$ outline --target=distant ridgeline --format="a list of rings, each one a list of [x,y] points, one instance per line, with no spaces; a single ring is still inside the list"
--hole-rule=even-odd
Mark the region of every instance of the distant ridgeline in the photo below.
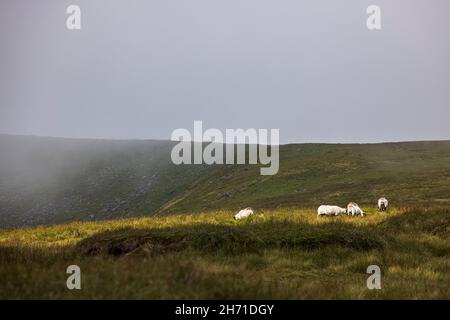
[[[285,207],[316,207],[322,203],[344,205],[351,200],[365,207],[376,207],[376,200],[382,196],[388,197],[392,205],[401,207],[429,204],[440,206],[450,206],[450,141],[370,144],[293,144],[280,146],[279,172],[272,176],[261,176],[259,165],[241,165],[173,164],[170,157],[174,142],[147,140],[133,141],[87,140],[0,135],[0,228],[65,222],[75,220],[95,220],[169,213],[189,213],[222,209],[236,210],[243,207],[252,206],[255,210]]]

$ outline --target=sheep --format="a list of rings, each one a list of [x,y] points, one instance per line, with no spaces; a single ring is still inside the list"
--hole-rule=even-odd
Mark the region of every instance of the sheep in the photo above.
[[[330,205],[320,205],[317,211],[319,217],[320,216],[324,215],[329,216],[336,216],[340,214],[344,214],[346,213],[346,209],[338,206]]]
[[[354,202],[350,202],[347,206],[347,214],[352,216],[359,215],[364,216],[364,212],[363,211],[359,206],[359,205]]]
[[[252,209],[253,208],[248,207],[244,209],[239,211],[234,217],[235,220],[238,220],[243,219],[248,217],[254,213]]]
[[[381,197],[383,198],[378,199],[378,210],[381,211],[386,211],[388,207],[388,201],[385,197]]]

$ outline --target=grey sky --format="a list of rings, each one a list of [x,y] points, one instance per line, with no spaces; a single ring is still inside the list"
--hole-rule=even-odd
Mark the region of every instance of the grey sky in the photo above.
[[[1,0],[0,5],[0,133],[8,133],[89,138],[113,138],[168,139],[175,128],[193,128],[193,120],[203,120],[204,128],[279,128],[281,142],[365,142],[440,139],[450,139],[450,2],[446,0],[337,1],[333,0],[212,0],[50,1]],[[82,12],[82,31],[70,31],[65,28],[66,8],[70,4],[80,5]],[[369,31],[366,27],[366,7],[371,4],[380,5],[382,12],[382,31]]]

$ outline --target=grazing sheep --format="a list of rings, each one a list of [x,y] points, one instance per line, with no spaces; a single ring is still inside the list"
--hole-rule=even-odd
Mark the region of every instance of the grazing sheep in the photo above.
[[[345,214],[347,210],[338,206],[324,205],[320,205],[317,211],[319,217],[320,216],[324,215],[329,216],[336,216],[340,214]]]
[[[235,220],[238,220],[249,217],[251,215],[254,213],[252,209],[253,208],[248,207],[244,209],[239,211],[234,217]]]
[[[386,211],[388,207],[388,201],[385,197],[381,197],[383,198],[378,199],[378,210],[381,211]]]
[[[359,215],[364,216],[364,212],[363,211],[359,206],[359,205],[354,202],[350,202],[347,206],[347,214],[352,216]]]

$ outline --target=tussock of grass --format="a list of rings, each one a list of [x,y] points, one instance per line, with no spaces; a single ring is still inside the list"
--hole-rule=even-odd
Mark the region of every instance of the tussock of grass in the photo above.
[[[77,248],[82,254],[92,255],[107,254],[117,256],[140,251],[155,254],[192,249],[207,253],[218,252],[225,254],[240,254],[246,252],[260,252],[267,249],[305,249],[309,250],[331,246],[340,246],[357,250],[383,249],[387,242],[383,236],[372,230],[355,229],[351,226],[343,224],[324,224],[320,226],[315,226],[304,224],[271,221],[252,224],[246,224],[234,226],[228,226],[200,224],[175,228],[155,229],[120,229],[99,234],[81,241]]]
[[[434,208],[423,208],[419,209],[413,209],[409,210],[403,215],[394,217],[382,223],[382,227],[388,230],[395,230],[398,232],[420,232],[432,234],[438,236],[444,237],[450,235],[450,221],[448,217],[449,213],[447,209],[442,208],[438,209]]]

